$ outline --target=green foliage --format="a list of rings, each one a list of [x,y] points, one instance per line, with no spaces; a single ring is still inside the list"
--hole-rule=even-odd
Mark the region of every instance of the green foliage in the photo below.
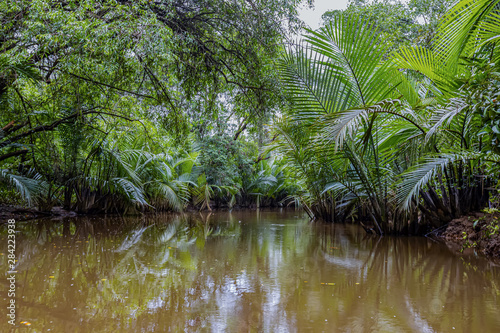
[[[426,47],[430,46],[432,40],[436,33],[440,17],[450,8],[453,3],[451,0],[442,1],[436,0],[415,0],[407,1],[377,0],[367,1],[351,0],[346,10],[342,11],[342,15],[352,15],[360,17],[362,21],[375,27],[380,35],[380,43],[388,46],[392,51],[402,46],[420,45]],[[322,18],[325,24],[334,19],[341,12],[337,11],[329,11],[323,14]]]
[[[283,102],[273,61],[282,48],[281,41],[300,27],[296,8],[298,0],[235,2],[212,0],[194,2],[176,1],[96,1],[22,0],[0,2],[0,129],[0,163],[3,183],[17,190],[27,201],[43,210],[49,210],[56,204],[85,213],[98,212],[133,212],[157,209],[181,211],[188,205],[196,188],[207,185],[217,194],[214,198],[235,204],[236,192],[252,178],[257,154],[256,144],[247,144],[251,135],[259,138],[257,144],[262,145],[267,139],[264,124]],[[203,154],[193,152],[194,138],[198,138]],[[208,182],[198,182],[198,178],[204,171]],[[218,137],[224,137],[224,146],[217,144]]]
[[[484,226],[484,237],[489,238],[490,238],[498,234],[499,234],[500,228],[500,221],[499,216],[500,210],[495,208],[486,208],[481,211],[488,215],[489,215],[491,219],[491,221]],[[474,229],[481,219],[485,219],[484,215],[482,218],[480,218],[474,222]]]
[[[41,176],[31,171],[26,176],[22,176],[10,173],[9,170],[0,170],[0,181],[9,186],[15,189],[19,194],[29,205],[36,202],[43,193],[45,189],[46,185],[42,180],[41,182]]]
[[[474,248],[478,246],[478,242],[490,239],[498,235],[500,230],[499,210],[494,208],[493,209],[488,208],[481,210],[485,215],[473,220],[473,230],[470,235],[464,231],[462,233],[464,242],[461,251],[463,251],[468,248]],[[471,238],[478,239],[475,241],[471,241]]]
[[[328,220],[343,220],[356,214],[368,231],[379,233],[419,233],[430,227],[438,227],[467,212],[483,208],[488,202],[488,194],[484,188],[498,181],[497,168],[499,157],[495,152],[496,134],[484,114],[496,117],[496,65],[490,65],[491,71],[484,67],[497,57],[498,51],[486,38],[479,28],[467,26],[462,29],[457,25],[460,15],[483,28],[483,18],[489,22],[496,17],[497,6],[481,1],[467,9],[464,1],[454,7],[455,11],[444,13],[447,4],[412,1],[409,5],[416,10],[410,15],[432,15],[432,24],[426,27],[433,30],[430,42],[417,46],[411,41],[406,43],[397,38],[411,35],[411,30],[397,30],[394,25],[404,15],[394,15],[396,11],[410,16],[409,8],[400,3],[375,1],[370,3],[358,2],[347,10],[329,14],[324,27],[305,35],[305,44],[284,54],[279,65],[283,84],[290,97],[290,104],[285,121],[274,126],[276,135],[282,138],[274,142],[274,149],[285,155],[289,166],[305,181],[301,198],[307,198],[308,212]],[[475,44],[462,48],[456,46],[473,40]],[[467,34],[476,34],[480,40],[469,38]],[[380,13],[388,8],[388,19]],[[366,226],[363,221],[370,221],[374,227]],[[475,59],[457,59],[474,55]],[[376,33],[383,31],[380,40]],[[415,27],[422,24],[414,21]]]
[[[79,1],[38,0],[32,1],[0,2],[0,167],[0,180],[30,204],[49,211],[56,204],[85,213],[102,212],[133,213],[157,209],[181,211],[190,205],[200,208],[293,204],[303,206],[310,216],[332,221],[345,221],[356,217],[368,231],[379,233],[420,233],[489,203],[488,190],[498,182],[500,138],[499,85],[499,1],[465,0],[452,4],[448,1],[423,0],[401,1],[353,1],[346,11],[324,14],[325,25],[316,31],[308,30],[302,43],[285,49],[283,41],[300,27],[297,15],[298,0],[231,2],[221,0],[185,1]]]
[[[477,243],[476,241],[472,242],[470,241],[468,236],[466,232],[464,232],[466,231],[462,232],[463,236],[462,239],[464,240],[464,244],[462,245],[461,252],[468,248],[473,248],[477,247]]]
[[[462,88],[467,95],[469,102],[472,106],[472,110],[477,114],[481,116],[483,126],[479,134],[483,137],[485,146],[490,147],[495,153],[500,154],[500,87],[499,66],[493,63],[489,63],[489,59],[483,59],[472,64],[472,74],[469,80]]]
[[[221,186],[225,184],[231,186],[242,182],[242,177],[246,176],[250,167],[250,161],[242,161],[238,158],[243,155],[242,146],[239,141],[234,141],[231,137],[224,135],[216,135],[207,137],[200,141],[200,153],[199,157],[200,163],[206,176],[206,180],[208,184]]]
[[[26,203],[23,199],[20,193],[4,184],[0,184],[0,204],[9,205],[25,205]]]

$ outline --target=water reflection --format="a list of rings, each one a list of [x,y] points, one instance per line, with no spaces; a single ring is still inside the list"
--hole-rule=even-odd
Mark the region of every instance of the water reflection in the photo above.
[[[296,212],[238,212],[228,213],[105,219],[99,218],[82,218],[57,221],[41,220],[35,223],[18,223],[17,248],[18,265],[17,286],[18,321],[28,321],[32,332],[163,332],[169,331],[256,332],[331,332],[335,331],[350,332],[500,332],[500,268],[480,258],[463,259],[454,255],[443,245],[424,238],[369,237],[357,227],[311,224]],[[7,302],[7,282],[2,278],[0,299],[5,310]],[[22,325],[12,329],[5,320],[0,323],[1,332],[28,330]],[[1,255],[0,262],[2,273],[7,271],[6,255]],[[2,244],[6,244],[6,230],[2,228]]]

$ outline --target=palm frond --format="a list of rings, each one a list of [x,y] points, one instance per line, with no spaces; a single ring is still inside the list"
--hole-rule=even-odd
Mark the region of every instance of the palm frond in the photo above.
[[[473,152],[465,152],[467,153],[444,154],[438,157],[427,157],[420,163],[410,168],[405,172],[400,175],[397,197],[397,204],[404,210],[409,208],[412,200],[416,199],[421,190],[435,177],[438,172],[443,171],[446,166],[459,160],[473,160],[478,158],[481,154]]]
[[[434,93],[439,95],[441,91],[448,91],[457,88],[454,84],[453,77],[447,69],[446,67],[446,63],[442,60],[431,50],[420,46],[414,47],[402,47],[396,52],[392,54],[392,60],[395,66],[400,69],[411,70],[424,75],[437,85],[440,90],[434,90]]]
[[[484,43],[485,34],[492,23],[497,22],[498,6],[500,0],[461,0],[456,3],[445,15],[442,19],[438,30],[439,32],[435,39],[433,48],[445,64],[458,64],[459,57],[463,55],[468,56],[472,55],[474,51]],[[493,32],[498,30],[495,26]]]
[[[176,211],[182,211],[189,199],[189,191],[186,184],[182,182],[172,181],[167,183],[161,182],[156,182],[155,187],[160,195],[162,200],[166,202],[166,206],[171,208]],[[156,202],[160,201],[157,197]]]
[[[318,129],[318,134],[315,139],[315,142],[321,145],[327,145],[334,143],[336,148],[342,148],[344,142],[348,137],[352,137],[358,131],[361,126],[369,124],[368,117],[371,114],[387,114],[402,118],[411,123],[418,128],[419,126],[411,117],[409,114],[399,110],[400,100],[385,100],[368,107],[351,109],[336,113],[337,114],[326,115],[318,119],[316,126]]]
[[[309,30],[305,38],[306,45],[302,45],[298,50],[290,50],[281,60],[278,67],[281,74],[281,80],[291,100],[291,113],[295,119],[312,122],[320,116],[348,109],[372,104],[385,98],[398,89],[410,98],[412,94],[410,85],[405,84],[406,78],[389,66],[383,64],[383,57],[386,51],[382,43],[378,42],[377,34],[375,28],[366,24],[354,15],[344,16],[340,15],[330,22],[324,27],[316,31]]]
[[[369,105],[384,98],[388,87],[374,84],[381,74],[385,74],[385,68],[381,66],[383,57],[386,52],[386,45],[378,43],[377,32],[374,26],[369,25],[355,15],[339,15],[332,20],[324,27],[316,31],[311,31],[305,38],[315,52],[322,54],[325,58],[319,65],[335,68],[334,76],[330,79],[340,78],[346,85],[353,101],[346,108],[363,105]],[[337,97],[338,102],[343,99]],[[326,72],[327,77],[331,74]]]
[[[0,180],[10,186],[14,187],[21,197],[27,201],[28,205],[30,205],[36,202],[38,197],[40,197],[46,190],[46,185],[41,179],[41,175],[31,172],[34,175],[31,177],[27,177],[14,174],[7,170],[0,169]]]
[[[33,83],[37,83],[40,81],[41,77],[39,70],[34,67],[33,64],[25,60],[19,60],[9,56],[3,53],[0,57],[0,72],[6,74],[4,73],[12,72],[16,74]]]
[[[480,28],[477,33],[477,37],[481,42],[476,46],[479,48],[489,43],[493,44],[497,43],[500,39],[500,14],[497,12],[491,12],[485,20],[481,22]]]
[[[428,131],[424,140],[428,141],[437,131],[442,130],[444,126],[449,126],[455,117],[461,113],[469,107],[468,103],[461,98],[452,98],[449,102],[445,107],[436,109],[433,113],[431,121],[433,125]]]
[[[142,188],[136,185],[132,182],[124,178],[118,177],[110,180],[109,183],[109,187],[113,193],[121,194],[129,200],[132,203],[136,204],[140,206],[149,206],[144,194]]]

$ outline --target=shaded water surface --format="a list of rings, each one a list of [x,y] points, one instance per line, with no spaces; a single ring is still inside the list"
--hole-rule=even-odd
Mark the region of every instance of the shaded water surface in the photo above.
[[[0,332],[329,332],[500,332],[500,268],[482,258],[462,258],[453,254],[443,245],[425,238],[368,237],[362,229],[354,226],[334,226],[308,222],[302,214],[295,212],[258,212],[254,211],[198,215],[121,218],[77,218],[58,221],[42,220],[17,224],[17,322],[25,321],[31,324],[11,327],[4,315],[0,322]],[[6,227],[1,227],[0,271],[6,276],[7,266]],[[5,314],[8,298],[6,277],[0,280],[1,313]]]

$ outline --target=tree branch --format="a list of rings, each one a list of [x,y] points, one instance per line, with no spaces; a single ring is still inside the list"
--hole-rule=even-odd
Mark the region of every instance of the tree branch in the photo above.
[[[55,121],[50,124],[42,125],[36,127],[18,135],[4,141],[0,143],[0,149],[8,145],[35,133],[45,131],[52,131],[61,124],[66,122],[71,119],[81,116],[91,114],[102,114],[123,119],[130,121],[135,121],[139,122],[144,126],[139,120],[120,115],[107,112],[100,111],[94,110],[87,111],[81,112],[76,112],[73,114],[64,118]]]
[[[23,149],[23,150],[16,151],[2,155],[0,155],[0,162],[11,157],[17,156],[25,154],[29,152],[27,149]]]

